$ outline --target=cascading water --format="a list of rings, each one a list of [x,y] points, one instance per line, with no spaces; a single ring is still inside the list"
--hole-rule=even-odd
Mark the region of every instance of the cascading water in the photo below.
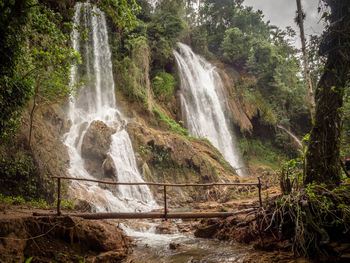
[[[236,170],[240,176],[245,176],[245,170],[242,169],[243,165],[237,145],[236,139],[232,131],[229,127],[227,119],[225,117],[223,101],[226,99],[220,92],[223,86],[221,79],[215,67],[208,62],[203,58],[195,54],[190,47],[182,43],[178,43],[178,49],[174,52],[179,70],[181,82],[180,97],[183,115],[183,117],[190,132],[194,136],[206,138],[216,147],[220,150],[224,157]]]
[[[128,134],[124,128],[126,121],[118,110],[114,90],[114,83],[112,71],[111,54],[109,47],[106,22],[104,13],[89,3],[76,3],[74,16],[75,28],[72,33],[73,48],[81,54],[83,63],[78,66],[74,65],[71,74],[71,84],[84,82],[84,86],[79,89],[76,98],[72,98],[69,107],[69,116],[73,124],[63,140],[69,149],[70,161],[70,167],[69,172],[71,176],[83,178],[95,178],[86,169],[86,161],[82,156],[82,145],[86,134],[92,122],[97,120],[101,121],[115,132],[111,136],[111,142],[108,155],[114,164],[116,172],[114,180],[122,182],[144,182],[137,168],[133,148]],[[106,190],[102,188],[96,183],[89,183],[73,181],[69,187],[75,198],[88,201],[96,211],[132,211],[139,210],[146,211],[157,207],[149,188],[145,186],[121,186]],[[83,40],[77,30],[78,26],[87,31],[87,40]]]

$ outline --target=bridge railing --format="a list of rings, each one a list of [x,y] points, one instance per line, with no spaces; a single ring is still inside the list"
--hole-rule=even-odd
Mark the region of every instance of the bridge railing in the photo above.
[[[165,183],[143,182],[119,182],[105,181],[93,179],[79,178],[72,177],[52,176],[53,179],[57,179],[57,215],[60,216],[61,214],[61,180],[68,180],[85,181],[105,184],[116,185],[144,185],[161,186],[163,187],[164,203],[164,213],[162,217],[166,219],[168,215],[167,202],[167,187],[203,187],[226,186],[255,186],[258,188],[259,204],[262,208],[262,199],[261,194],[262,186],[261,181],[259,176],[257,183],[230,183],[232,182],[224,183],[193,184],[191,183],[178,184],[172,183]]]

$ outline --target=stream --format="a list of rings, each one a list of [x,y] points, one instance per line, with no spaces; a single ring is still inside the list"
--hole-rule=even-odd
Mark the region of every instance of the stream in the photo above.
[[[128,223],[124,223],[120,224],[121,227],[128,236],[134,239],[135,245],[132,255],[127,260],[128,263],[137,263],[141,262],[146,263],[162,262],[171,263],[199,262],[203,263],[226,262],[243,262],[244,257],[250,253],[250,249],[234,241],[228,242],[215,239],[207,239],[194,237],[193,233],[182,233],[178,231],[174,231],[170,234],[160,234],[157,229],[157,225],[162,224],[160,220],[149,222],[143,221],[139,227],[135,227],[135,223],[128,226]],[[181,225],[183,221],[179,220],[172,220],[171,225]]]

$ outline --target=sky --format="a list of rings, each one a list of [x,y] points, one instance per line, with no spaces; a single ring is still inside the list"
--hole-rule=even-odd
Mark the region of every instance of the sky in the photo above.
[[[296,14],[296,0],[245,0],[245,5],[252,6],[255,10],[259,9],[263,11],[265,21],[270,20],[272,24],[278,26],[283,29],[287,26],[292,26],[296,31],[299,36],[299,31],[294,21],[294,18]],[[315,34],[321,34],[323,30],[323,23],[318,20],[320,20],[320,16],[317,11],[319,0],[301,0],[304,11],[306,14],[306,19],[304,25],[306,35]]]

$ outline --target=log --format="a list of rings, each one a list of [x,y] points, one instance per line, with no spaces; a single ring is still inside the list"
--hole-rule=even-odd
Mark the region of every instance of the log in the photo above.
[[[224,218],[229,217],[234,215],[248,213],[257,209],[255,208],[246,209],[232,212],[219,212],[197,213],[188,212],[184,213],[167,213],[166,215],[163,213],[156,213],[152,212],[142,213],[118,213],[114,212],[108,213],[84,213],[80,214],[76,213],[66,214],[62,214],[62,216],[66,216],[79,217],[86,219],[94,220],[107,219],[152,219],[156,218],[179,219],[185,219],[208,218]],[[56,214],[50,213],[33,213],[33,216],[56,216]]]

